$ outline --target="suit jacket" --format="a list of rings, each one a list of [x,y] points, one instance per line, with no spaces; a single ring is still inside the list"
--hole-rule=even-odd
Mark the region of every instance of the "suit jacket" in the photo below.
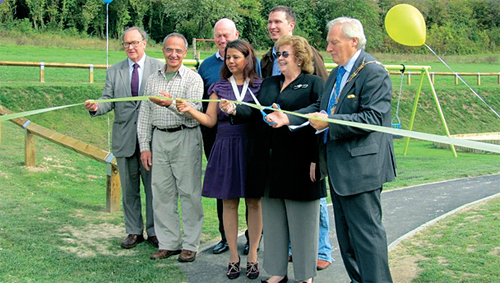
[[[394,180],[396,173],[396,166],[392,139],[392,135],[336,124],[330,122],[328,140],[320,149],[320,166],[327,169],[329,177],[337,194],[343,196],[353,195],[382,188],[383,183]],[[333,115],[329,114],[329,118],[390,127],[391,119],[391,108],[392,84],[387,71],[382,65],[375,63],[366,63],[377,61],[372,56],[362,50],[350,73],[352,74],[364,65],[357,75],[344,86],[341,92],[337,106]],[[332,89],[335,83],[338,67],[331,73],[325,85],[325,90],[321,98],[315,104],[296,112],[305,113],[316,112],[320,110],[326,110]],[[298,124],[304,121],[301,117],[289,116],[291,124]]]
[[[112,137],[112,152],[117,157],[129,157],[133,155],[136,149],[137,143],[137,121],[140,105],[140,101],[130,101],[126,102],[106,103],[99,103],[97,111],[90,115],[95,116],[104,114],[114,109],[115,116],[113,124]],[[106,99],[126,97],[131,97],[131,86],[128,59],[115,64],[108,69],[105,82],[105,86],[102,95],[100,99]],[[146,56],[144,66],[142,83],[140,88],[139,95],[144,95],[145,85],[150,74],[161,68],[164,64],[158,60]]]
[[[237,116],[230,116],[232,124],[249,120],[253,121],[255,126],[254,135],[252,142],[252,153],[249,157],[249,162],[247,174],[247,189],[253,192],[259,192],[263,196],[265,187],[269,184],[269,197],[306,201],[314,200],[326,196],[326,190],[320,185],[318,169],[317,182],[312,182],[309,175],[311,162],[318,163],[317,138],[314,134],[315,130],[309,126],[292,131],[286,127],[275,129],[266,124],[260,111],[245,105],[237,105]],[[324,82],[320,77],[308,74],[301,74],[282,91],[280,90],[284,80],[284,75],[268,77],[264,80],[256,97],[262,105],[268,106],[275,102],[280,105],[281,109],[293,111],[303,108],[317,101],[323,90]]]
[[[323,58],[319,52],[315,48],[311,46],[312,51],[313,55],[313,60],[314,70],[313,74],[318,76],[325,80],[329,77],[325,66]],[[267,53],[263,55],[261,62],[261,68],[262,78],[266,78],[272,75],[274,60],[272,53],[272,47]]]

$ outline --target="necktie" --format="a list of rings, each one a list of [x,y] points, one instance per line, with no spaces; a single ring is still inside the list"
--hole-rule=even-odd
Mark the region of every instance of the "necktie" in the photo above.
[[[139,78],[138,69],[139,65],[136,63],[133,65],[134,69],[132,72],[131,84],[131,88],[132,96],[138,96],[139,90]]]
[[[335,105],[337,101],[336,100],[340,95],[340,94],[342,79],[346,71],[344,67],[340,66],[337,72],[336,79],[336,81],[333,92],[331,94],[327,108],[327,111],[328,115],[332,115],[332,109]]]
[[[336,77],[336,82],[330,96],[329,102],[327,106],[327,112],[329,116],[334,114],[332,110],[335,105],[336,105],[337,101],[337,97],[341,96],[340,95],[340,91],[341,87],[342,79],[346,71],[344,67],[340,66],[338,69]],[[329,129],[327,128],[323,133],[323,142],[326,143],[328,139],[328,137]]]

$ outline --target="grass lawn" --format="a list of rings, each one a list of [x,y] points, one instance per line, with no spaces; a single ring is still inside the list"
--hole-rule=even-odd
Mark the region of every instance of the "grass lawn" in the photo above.
[[[142,244],[132,250],[123,250],[118,246],[124,235],[123,217],[121,212],[105,213],[105,165],[37,138],[36,143],[37,167],[24,168],[23,130],[9,122],[3,122],[0,149],[0,282],[52,282],[59,281],[82,282],[126,282],[135,281],[154,282],[158,281],[181,282],[186,279],[173,260],[152,261],[148,258],[155,249],[147,244]],[[499,201],[495,200],[454,218],[422,232],[420,236],[403,243],[402,254],[391,253],[391,259],[398,261],[402,255],[416,256],[410,260],[419,266],[414,276],[416,282],[491,282],[500,281],[498,258],[498,221]],[[0,66],[0,103],[16,111],[20,111],[79,102],[99,96],[104,82],[105,70],[95,70],[95,85],[88,85],[88,70],[46,68],[46,84],[39,84],[37,68]],[[385,187],[391,189],[450,179],[500,173],[499,155],[489,154],[458,153],[459,157],[455,159],[450,150],[436,148],[429,142],[411,140],[408,156],[403,156],[403,140],[395,140],[395,149],[398,166],[398,178]],[[453,86],[453,78],[447,77],[435,85],[452,134],[457,133],[500,131],[500,122],[470,95],[465,86]],[[30,117],[34,122],[107,149],[107,117],[90,119],[83,108],[65,110]],[[105,52],[101,50],[80,50],[22,46],[0,46],[0,58],[16,61],[34,61],[106,64]],[[428,87],[424,86],[415,125],[417,131],[443,134]],[[216,239],[218,234],[215,201],[211,199],[204,199],[205,222],[203,227],[202,244]],[[407,127],[417,81],[414,76],[412,86],[404,85],[400,112],[403,128]],[[485,62],[463,62],[455,58],[449,58],[456,71],[487,72],[499,66]],[[497,81],[492,79],[478,89],[481,94],[500,106]],[[381,59],[384,63],[397,64],[402,61],[417,64],[429,64],[438,70],[439,64],[425,57],[395,57],[393,61]],[[124,60],[123,51],[112,50],[109,56],[110,64]],[[157,46],[148,46],[147,54],[162,59],[161,49]],[[395,101],[400,78],[393,76]],[[243,230],[243,204],[240,208],[240,225]],[[209,56],[213,52],[204,52],[202,58]],[[428,61],[411,61],[415,58]]]

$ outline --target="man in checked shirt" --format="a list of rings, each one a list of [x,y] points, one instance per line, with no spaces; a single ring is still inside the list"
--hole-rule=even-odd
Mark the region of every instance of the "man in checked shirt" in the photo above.
[[[184,115],[177,111],[174,100],[164,100],[150,97],[150,101],[142,101],[137,126],[139,143],[141,152],[141,161],[146,169],[152,172],[153,208],[155,219],[155,230],[159,243],[159,250],[152,254],[151,259],[161,259],[180,254],[178,260],[182,262],[190,262],[195,260],[199,245],[203,219],[203,214],[201,198],[202,138],[198,122],[189,115]],[[164,98],[181,99],[201,99],[204,91],[202,78],[195,72],[184,66],[182,62],[187,52],[188,44],[184,36],[177,33],[171,33],[165,37],[163,44],[163,52],[166,62],[165,66],[148,78],[145,95],[152,95]],[[180,196],[184,235],[181,235],[178,208],[178,200]],[[193,107],[201,111],[202,107],[201,102],[190,102]]]

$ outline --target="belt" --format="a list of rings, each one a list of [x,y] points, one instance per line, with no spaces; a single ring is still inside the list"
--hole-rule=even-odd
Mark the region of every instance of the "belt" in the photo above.
[[[184,125],[181,125],[181,126],[174,128],[168,128],[164,129],[160,128],[156,128],[157,130],[165,132],[175,132],[185,129],[191,129],[196,128],[196,126],[194,127],[188,127]]]

